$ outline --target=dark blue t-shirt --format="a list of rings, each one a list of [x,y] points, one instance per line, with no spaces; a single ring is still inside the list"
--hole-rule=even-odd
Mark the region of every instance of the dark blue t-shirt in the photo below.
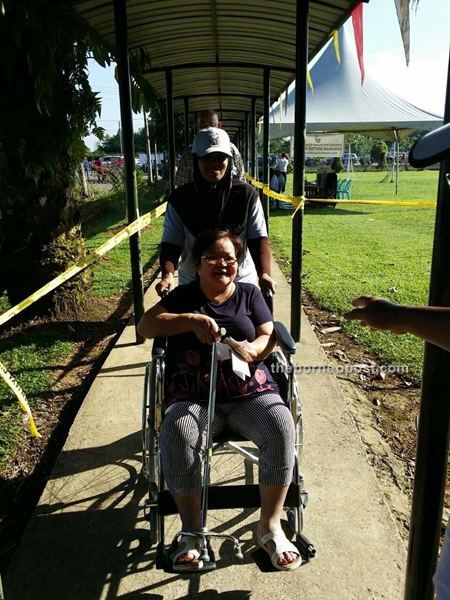
[[[204,314],[214,319],[218,326],[226,329],[226,333],[237,341],[247,340],[252,343],[256,337],[256,327],[272,320],[272,316],[259,289],[251,283],[236,283],[236,289],[232,296],[219,305],[212,302],[201,292],[199,281],[175,288],[167,297],[158,302],[169,312],[174,314],[191,313]],[[203,401],[209,397],[209,382],[211,363],[211,346],[201,342],[193,332],[170,336],[169,366],[169,375],[167,392],[167,405],[177,400],[192,400]],[[243,380],[232,372],[230,360],[222,361],[219,357],[216,397],[218,402],[236,401],[242,398],[254,397],[264,393],[278,393],[278,389],[263,361],[249,363],[250,376]]]

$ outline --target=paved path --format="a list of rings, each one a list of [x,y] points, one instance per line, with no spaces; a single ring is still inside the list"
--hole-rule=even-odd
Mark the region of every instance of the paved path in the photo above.
[[[229,542],[213,541],[218,568],[213,572],[202,575],[172,575],[154,569],[155,551],[149,545],[148,527],[143,514],[146,485],[140,473],[140,427],[143,372],[150,355],[151,343],[135,346],[134,326],[132,321],[124,331],[96,379],[81,408],[37,508],[4,581],[5,600],[169,600],[173,599],[226,600],[290,600],[402,600],[406,551],[372,469],[335,376],[331,373],[298,375],[305,419],[305,447],[302,464],[309,496],[304,533],[314,542],[318,554],[311,562],[291,573],[264,572],[257,566],[254,539],[258,514],[250,510],[216,511],[210,513],[208,526],[240,536],[243,543],[244,561],[234,561]],[[328,361],[304,315],[297,363],[302,365],[328,365]],[[223,455],[214,460],[215,479],[238,479],[245,475],[240,459]],[[289,325],[290,288],[274,264],[275,279],[280,283],[275,305],[275,317]],[[177,517],[171,517],[167,522],[166,540],[177,531]],[[156,297],[152,287],[145,298],[150,306]]]

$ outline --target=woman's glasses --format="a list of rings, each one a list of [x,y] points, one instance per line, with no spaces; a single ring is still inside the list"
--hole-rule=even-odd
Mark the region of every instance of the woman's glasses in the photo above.
[[[207,256],[202,256],[201,258],[206,260],[207,264],[211,265],[215,265],[222,261],[226,263],[227,266],[232,265],[233,265],[237,262],[237,258],[233,257],[222,257],[211,255],[205,255]]]

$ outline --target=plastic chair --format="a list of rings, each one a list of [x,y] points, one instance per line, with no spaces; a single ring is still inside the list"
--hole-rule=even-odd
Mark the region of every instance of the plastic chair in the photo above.
[[[337,184],[337,196],[335,197],[339,198],[339,193],[342,189],[342,188],[347,180],[345,179],[338,179]]]
[[[339,185],[338,184],[337,198],[340,199],[346,199],[350,200],[351,198],[351,194],[350,187],[351,189],[352,180],[343,180],[343,183],[339,189]]]

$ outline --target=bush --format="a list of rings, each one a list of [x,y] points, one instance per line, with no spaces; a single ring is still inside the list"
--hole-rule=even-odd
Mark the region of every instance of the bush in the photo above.
[[[125,209],[126,194],[125,191],[125,169],[120,166],[115,166],[110,169],[110,180],[112,185],[113,193],[111,197],[115,206],[115,208],[120,210]],[[147,180],[145,180],[142,170],[136,168],[136,174],[138,197],[140,202],[148,191],[148,187]]]
[[[336,173],[341,172],[344,170],[344,165],[343,167],[342,159],[339,157],[335,157],[332,162],[331,165],[331,170]]]
[[[383,141],[379,141],[373,144],[371,151],[371,156],[373,160],[379,164],[380,162],[380,156],[383,152],[384,154],[384,158],[386,158],[386,153],[387,155],[388,149],[387,144]]]

